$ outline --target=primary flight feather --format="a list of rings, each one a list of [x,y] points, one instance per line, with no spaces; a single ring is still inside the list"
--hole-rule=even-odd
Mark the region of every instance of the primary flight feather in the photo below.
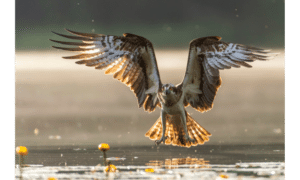
[[[55,33],[60,36],[71,39],[80,40],[83,42],[70,42],[50,40],[57,43],[74,46],[72,47],[53,47],[59,49],[79,52],[79,55],[62,57],[66,59],[77,59],[76,63],[95,67],[95,69],[106,69],[105,74],[113,74],[113,77],[127,85],[134,93],[138,100],[138,106],[143,107],[145,111],[152,112],[158,105],[161,109],[161,115],[155,123],[145,135],[155,142],[157,145],[161,143],[186,147],[195,146],[203,143],[209,140],[210,133],[200,125],[186,112],[185,107],[190,106],[199,111],[204,112],[210,110],[213,106],[213,102],[217,92],[221,84],[221,79],[219,73],[219,69],[227,69],[240,66],[251,67],[247,62],[251,62],[255,60],[267,60],[275,55],[266,50],[233,43],[228,43],[221,41],[221,37],[215,36],[204,37],[196,39],[190,42],[189,54],[185,77],[181,83],[175,86],[172,84],[162,84],[159,73],[152,43],[144,37],[128,33],[123,34],[123,36],[116,36],[88,33],[81,33],[65,29],[69,32],[77,36],[72,36]]]

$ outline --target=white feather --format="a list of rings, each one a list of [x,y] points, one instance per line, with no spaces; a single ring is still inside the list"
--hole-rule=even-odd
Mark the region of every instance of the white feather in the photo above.
[[[159,86],[155,85],[151,87],[144,92],[147,94],[154,94],[158,92]]]
[[[198,94],[202,94],[202,92],[199,88],[199,87],[194,84],[188,84],[185,88],[185,93],[190,93],[194,94],[192,93]]]

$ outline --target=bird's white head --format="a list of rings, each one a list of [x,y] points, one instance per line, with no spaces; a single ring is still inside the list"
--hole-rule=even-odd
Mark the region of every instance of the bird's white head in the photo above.
[[[165,96],[171,96],[176,94],[176,88],[173,84],[169,83],[171,84],[164,84],[162,87],[162,95]]]

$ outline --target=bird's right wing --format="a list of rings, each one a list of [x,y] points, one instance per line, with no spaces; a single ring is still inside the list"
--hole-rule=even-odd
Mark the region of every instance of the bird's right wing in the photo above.
[[[60,36],[71,39],[80,40],[83,42],[70,42],[51,40],[51,41],[62,44],[78,46],[73,48],[60,47],[52,46],[55,48],[70,51],[80,52],[80,54],[74,56],[62,57],[66,59],[80,59],[75,63],[94,67],[97,69],[106,69],[105,74],[114,74],[114,77],[128,86],[133,91],[137,98],[139,107],[143,106],[145,111],[151,112],[155,110],[156,106],[161,106],[157,97],[158,91],[161,86],[161,82],[155,56],[153,47],[150,41],[143,37],[128,33],[124,34],[124,37],[120,36],[115,36],[87,33],[82,33],[66,30],[69,32],[77,36],[72,36],[55,33]]]

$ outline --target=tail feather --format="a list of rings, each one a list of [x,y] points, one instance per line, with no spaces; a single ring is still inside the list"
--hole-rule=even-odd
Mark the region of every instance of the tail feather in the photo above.
[[[145,135],[145,136],[150,138],[152,140],[156,140],[161,138],[162,125],[161,118],[160,116],[155,123]]]
[[[186,122],[189,135],[192,139],[195,139],[195,142],[190,142],[185,140],[185,134],[181,120],[179,115],[167,115],[166,120],[166,127],[165,136],[168,138],[164,141],[166,145],[170,145],[186,147],[195,146],[203,144],[207,141],[209,141],[209,136],[211,136],[211,134],[199,124],[187,113],[186,114],[187,118],[187,122]],[[162,136],[162,127],[161,116],[149,130],[145,135],[145,136],[150,138],[152,140],[159,140]]]

